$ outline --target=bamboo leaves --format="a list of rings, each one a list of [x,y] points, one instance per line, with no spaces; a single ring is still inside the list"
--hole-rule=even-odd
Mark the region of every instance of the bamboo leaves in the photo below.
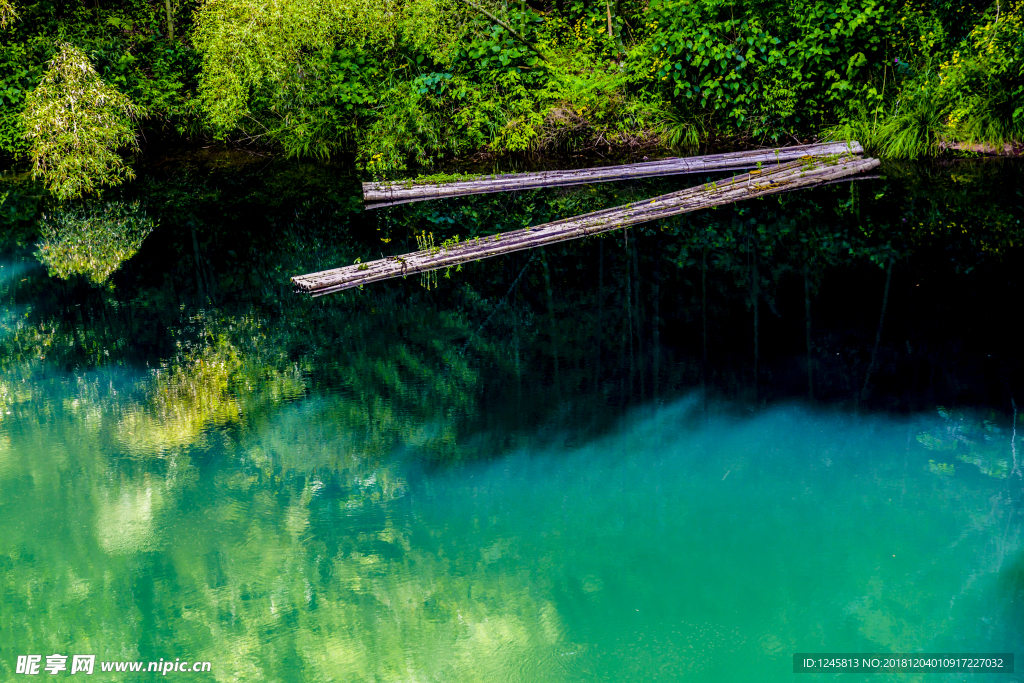
[[[47,187],[62,201],[98,193],[102,185],[113,186],[134,177],[134,173],[117,152],[120,148],[138,149],[133,123],[139,112],[127,97],[101,79],[83,51],[69,44],[63,44],[37,87],[26,96],[25,110],[22,116],[33,165],[33,177],[42,178]]]
[[[249,113],[249,100],[251,92],[266,82],[283,80],[291,65],[297,61],[304,50],[318,51],[332,46],[344,20],[338,3],[327,0],[290,0],[271,2],[255,2],[248,0],[212,0],[201,6],[197,13],[192,39],[202,58],[202,78],[199,88],[200,100],[209,122],[218,132],[225,133],[235,128]]]

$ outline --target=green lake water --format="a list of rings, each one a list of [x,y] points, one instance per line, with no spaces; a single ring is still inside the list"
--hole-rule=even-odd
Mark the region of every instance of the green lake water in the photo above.
[[[18,656],[96,654],[96,680],[153,680],[160,674],[100,673],[99,661],[209,661],[207,673],[171,672],[169,678],[227,681],[790,681],[794,652],[1019,653],[1024,639],[1024,551],[1021,536],[1023,450],[1016,407],[1024,386],[1015,322],[1020,279],[1021,168],[1009,166],[895,169],[855,191],[845,184],[620,235],[471,265],[427,288],[410,278],[314,301],[291,293],[286,276],[376,255],[420,230],[492,229],[673,187],[651,184],[467,199],[369,214],[356,210],[347,188],[291,165],[265,177],[200,169],[183,177],[152,172],[146,209],[160,224],[106,284],[50,276],[35,254],[38,197],[16,186],[4,207],[8,234],[0,277],[0,680],[19,680]],[[697,233],[718,238],[678,247]]]

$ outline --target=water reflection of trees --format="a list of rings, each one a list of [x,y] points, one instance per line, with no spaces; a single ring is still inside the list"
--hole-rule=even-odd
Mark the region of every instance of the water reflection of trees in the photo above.
[[[0,511],[19,519],[0,540],[1,627],[19,644],[61,653],[73,647],[110,659],[163,657],[172,644],[192,658],[215,661],[214,678],[327,680],[488,680],[530,674],[579,678],[559,656],[570,651],[607,671],[650,668],[635,652],[650,652],[674,672],[693,674],[733,657],[787,657],[804,638],[825,637],[828,619],[842,613],[868,648],[913,651],[952,635],[973,588],[929,579],[936,567],[963,566],[980,581],[998,573],[1008,551],[1019,545],[1010,502],[993,500],[993,488],[977,479],[932,475],[922,465],[932,453],[923,447],[904,453],[905,429],[874,420],[846,424],[786,412],[752,420],[726,420],[691,440],[679,435],[679,408],[640,421],[608,441],[563,453],[558,466],[516,462],[450,486],[438,479],[439,513],[427,502],[435,493],[412,480],[405,464],[362,450],[345,397],[333,394],[296,401],[281,393],[255,423],[233,430],[211,421],[192,443],[173,442],[167,451],[119,449],[124,425],[116,417],[139,403],[139,396],[107,397],[108,419],[81,399],[102,396],[112,378],[96,376],[39,387],[33,401],[58,408],[48,416],[25,409],[0,432]],[[685,536],[690,579],[724,571],[734,591],[716,597],[666,574],[664,583],[634,580],[636,558],[610,547],[624,519],[652,538]],[[623,628],[619,651],[587,650],[587,633],[596,628],[586,605],[609,592],[637,604],[689,619],[656,636]],[[752,556],[806,558],[766,565],[757,572],[715,558],[721,541],[697,522],[723,501],[705,490],[725,472],[746,483],[725,514],[754,529]],[[842,594],[807,598],[805,572],[838,573]],[[807,525],[800,504],[778,506],[777,498],[836,502],[817,509],[821,525]],[[661,487],[687,493],[665,510],[636,494]],[[521,529],[502,509],[517,494],[529,514]],[[863,529],[865,505],[877,519],[897,516],[903,521],[886,529]],[[884,562],[906,570],[878,569],[868,577],[850,570]],[[777,593],[753,596],[766,573]],[[843,565],[833,566],[835,543],[848,548]],[[18,515],[5,505],[33,505],[35,516]],[[900,557],[870,557],[888,543]],[[932,591],[952,589],[956,605]],[[565,541],[593,532],[592,544]],[[821,624],[821,634],[800,630],[807,624]],[[760,620],[738,621],[740,614],[760,614]]]
[[[885,333],[886,272],[908,279],[915,259],[945,259],[961,274],[1000,257],[1019,240],[1021,206],[1006,193],[1016,169],[975,163],[948,169],[920,166],[890,168],[890,180],[844,184],[685,216],[612,235],[471,265],[430,293],[409,279],[313,302],[291,294],[286,279],[291,274],[415,246],[413,235],[424,230],[464,238],[551,220],[693,183],[691,179],[479,197],[402,206],[361,215],[330,174],[289,167],[262,177],[188,175],[147,188],[164,224],[135,261],[140,265],[115,276],[113,292],[35,283],[28,316],[13,320],[5,342],[11,358],[44,357],[65,367],[147,363],[170,404],[146,409],[180,431],[180,437],[150,432],[151,447],[187,441],[208,423],[233,423],[241,388],[284,375],[305,391],[338,390],[351,399],[353,423],[384,445],[397,434],[413,434],[445,460],[455,455],[462,431],[475,419],[535,424],[538,417],[556,415],[566,396],[576,396],[577,418],[600,423],[603,412],[702,382],[734,396],[770,395],[781,377],[801,376],[807,395],[859,400],[867,386],[891,381],[895,350]],[[834,273],[859,279],[860,311],[846,329],[827,328],[818,295]],[[126,219],[129,204],[112,204],[89,215],[117,212],[138,235],[146,218]],[[778,329],[787,315],[800,336],[779,343]],[[80,246],[67,249],[83,260],[100,251]]]
[[[156,224],[140,207],[138,203],[128,204],[113,202],[100,206],[85,208],[57,208],[52,213],[43,216],[39,224],[40,238],[37,255],[52,276],[66,279],[74,275],[83,275],[96,284],[102,284],[127,260],[134,256]]]
[[[218,661],[217,680],[290,678],[300,666],[305,680],[405,680],[411,677],[452,680],[453,670],[511,673],[537,644],[553,644],[561,629],[543,577],[527,571],[493,582],[483,567],[452,571],[451,561],[392,522],[391,507],[400,504],[408,485],[400,468],[374,451],[378,444],[354,426],[352,399],[336,395],[294,403],[290,388],[254,387],[263,399],[254,400],[239,386],[231,397],[223,372],[249,362],[214,342],[190,354],[167,378],[160,370],[137,380],[99,376],[34,383],[31,395],[17,396],[0,441],[0,487],[7,502],[23,500],[18,477],[31,471],[31,501],[45,512],[9,529],[0,542],[0,598],[7,607],[0,616],[3,632],[24,634],[33,646],[61,652],[72,646],[110,658],[155,658],[172,642],[188,646],[191,658]],[[358,534],[335,533],[340,518],[358,519]],[[430,644],[409,656],[409,644]]]
[[[1005,479],[1013,475],[1022,476],[1021,458],[1017,453],[1015,414],[1008,427],[1000,424],[1004,419],[993,410],[987,415],[979,415],[978,411],[961,409],[951,410],[940,406],[937,411],[943,422],[931,429],[922,432],[916,437],[919,443],[942,459],[954,459],[966,464],[975,466],[983,474],[999,479]],[[941,463],[935,469],[942,472]],[[954,468],[950,464],[949,473]]]
[[[763,396],[784,370],[769,354],[787,305],[797,302],[795,347],[800,387],[850,397],[860,392],[874,341],[886,267],[909,272],[915,258],[946,261],[959,274],[990,264],[1020,242],[1020,202],[1000,194],[1013,181],[984,166],[965,171],[894,169],[888,182],[871,181],[716,210],[615,235],[469,266],[430,292],[411,279],[319,300],[296,297],[286,276],[395,249],[425,227],[446,238],[520,227],[656,193],[667,185],[608,186],[395,208],[379,217],[350,212],[349,200],[323,177],[299,172],[212,187],[190,180],[155,188],[162,223],[105,289],[52,280],[21,266],[0,278],[0,505],[29,500],[41,512],[0,539],[0,632],[24,634],[39,651],[67,652],[70,638],[109,660],[167,655],[166,642],[195,644],[189,656],[218,662],[218,678],[285,679],[301,667],[307,680],[439,680],[515,678],[525,654],[562,644],[567,616],[551,599],[565,559],[553,550],[530,572],[515,564],[516,541],[466,526],[451,532],[481,546],[479,554],[456,554],[441,536],[425,538],[398,523],[412,485],[395,453],[432,463],[487,458],[534,442],[600,434],[630,403],[651,403],[707,381],[737,396],[754,385],[754,362]],[[1016,541],[1008,492],[997,500],[939,466],[957,462],[999,478],[1012,471],[1004,417],[986,423],[954,410],[916,431],[920,475],[934,486],[934,498],[916,513],[925,518],[940,507],[995,544],[978,563],[995,573]],[[923,623],[945,628],[928,597],[875,582],[859,588],[846,608],[859,633],[882,650],[910,649]],[[828,278],[849,276],[867,301],[866,329],[828,328],[820,297]],[[872,475],[879,490],[899,501],[905,473],[891,464]],[[722,472],[734,480],[761,464],[748,453]],[[794,652],[793,635],[758,644],[767,653]],[[887,369],[899,348],[885,340],[878,366]],[[601,578],[586,575],[574,591],[601,591]],[[845,443],[838,437],[821,455],[826,468]],[[639,433],[622,444],[623,453],[650,439]],[[693,633],[733,633],[725,627],[693,627]],[[718,651],[702,643],[705,660]]]

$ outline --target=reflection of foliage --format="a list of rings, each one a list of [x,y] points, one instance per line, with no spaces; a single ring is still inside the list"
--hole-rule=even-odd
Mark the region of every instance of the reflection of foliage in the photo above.
[[[952,411],[940,406],[937,411],[944,421],[940,427],[918,434],[917,439],[926,449],[955,456],[959,461],[976,466],[984,474],[997,478],[1006,478],[1011,471],[1007,455],[1012,452],[1011,445],[1002,429],[995,424],[994,415],[982,419],[962,411]],[[929,470],[939,474],[952,475],[953,465],[939,464],[929,461]]]
[[[104,496],[98,501],[98,512],[96,522],[97,537],[103,549],[112,554],[126,554],[156,550],[155,538],[154,517],[162,508],[167,487],[163,481],[156,485],[143,481],[138,483],[125,482],[120,491],[106,491]]]
[[[170,637],[218,663],[217,680],[288,680],[300,669],[307,680],[485,680],[523,678],[522,662],[547,648],[567,656],[583,648],[565,641],[577,622],[597,623],[571,607],[627,591],[671,604],[661,593],[673,581],[625,584],[636,572],[588,570],[585,553],[566,555],[564,539],[599,530],[649,489],[616,475],[613,499],[591,483],[605,465],[585,452],[578,470],[502,478],[528,482],[537,533],[523,535],[493,522],[478,503],[487,496],[487,480],[475,475],[467,486],[432,490],[441,507],[465,505],[435,519],[423,503],[421,474],[406,474],[404,458],[448,462],[515,450],[535,438],[538,423],[572,431],[564,406],[593,400],[595,423],[631,389],[632,344],[650,343],[651,283],[662,281],[662,309],[692,311],[696,304],[666,295],[707,257],[719,306],[753,297],[754,259],[760,300],[773,306],[783,273],[824,272],[827,266],[885,261],[919,232],[899,224],[905,209],[940,224],[984,210],[977,194],[916,193],[911,201],[867,183],[719,210],[654,227],[548,249],[556,322],[549,329],[542,266],[525,253],[466,267],[462,277],[426,293],[411,280],[311,301],[294,296],[283,283],[300,269],[364,260],[425,230],[445,238],[516,227],[625,201],[622,186],[426,203],[381,213],[372,246],[355,241],[366,216],[348,217],[335,201],[321,211],[287,205],[280,191],[252,190],[235,170],[230,181],[168,199],[167,186],[155,188],[171,225],[147,239],[148,268],[133,267],[116,289],[55,287],[46,279],[4,269],[0,292],[30,303],[0,316],[0,414],[0,481],[6,509],[33,510],[0,539],[0,604],[0,627],[60,653],[73,646],[63,625],[71,619],[82,636],[120,650],[109,659],[147,657]],[[972,544],[957,542],[937,565],[966,567],[1005,525],[993,512],[988,489],[965,477],[944,477],[957,454],[971,449],[954,440],[954,456],[935,455],[934,474],[901,465],[904,440],[900,429],[897,455],[868,488],[856,500],[917,502],[916,519],[943,540],[957,524],[973,524]],[[921,633],[949,633],[948,592],[929,591],[913,562],[900,573],[882,572],[841,599],[860,634],[890,651],[918,649]],[[730,622],[692,618],[675,626],[673,643],[691,668],[719,658],[738,639]],[[733,501],[738,519],[760,519],[782,488],[773,482]],[[828,505],[830,538],[855,537],[862,521],[842,505]],[[731,451],[713,477],[731,486],[760,461]],[[637,508],[683,524],[708,510],[699,494],[677,511],[646,503]],[[783,630],[761,642],[772,655],[794,650],[800,634]],[[706,542],[695,544],[687,563],[722,569]],[[878,543],[842,545],[842,551],[872,555],[845,566],[875,566]],[[897,497],[908,476],[933,487],[935,495]],[[634,556],[617,547],[599,551],[613,567],[633,567]],[[903,562],[906,531],[916,525],[893,525],[893,563]],[[630,432],[615,452],[631,453],[650,437]],[[826,433],[829,468],[847,439]],[[687,368],[681,354],[658,374],[667,388],[677,367]],[[202,281],[217,297],[191,297],[192,278]],[[821,552],[820,575],[831,575],[834,552]],[[649,653],[653,638],[644,632],[636,642],[635,651]],[[950,434],[942,427],[925,434],[941,447]],[[552,360],[558,363],[560,396],[551,387]],[[753,574],[730,562],[739,586]],[[834,477],[834,481],[861,487],[865,477]],[[243,187],[245,200],[233,200],[231,182]],[[277,222],[275,230],[262,230],[263,215]],[[48,292],[63,289],[76,307]],[[779,484],[794,484],[788,465]],[[974,264],[974,250],[954,256]]]
[[[933,606],[938,600],[935,594],[921,589],[919,584],[912,590],[893,591],[883,577],[876,574],[867,581],[865,594],[851,603],[848,608],[851,615],[857,620],[859,633],[885,651],[912,650],[919,646],[922,633],[934,634],[940,633],[949,628],[948,615],[936,614]]]
[[[140,401],[127,404],[120,409],[118,437],[130,452],[141,454],[163,454],[203,444],[205,432],[211,428],[236,422],[245,414],[260,406],[302,396],[306,389],[296,368],[274,366],[265,355],[266,345],[259,343],[259,323],[251,316],[232,321],[218,321],[208,316],[200,316],[189,321],[197,334],[194,340],[179,343],[176,355],[150,373],[140,386],[142,397]],[[258,341],[245,349],[238,348],[245,339]]]
[[[683,437],[678,412],[664,413],[604,443],[536,464],[515,461],[452,476],[410,477],[405,464],[351,456],[351,432],[334,420],[346,398],[331,394],[281,406],[254,430],[227,430],[208,458],[126,458],[113,443],[120,424],[99,424],[78,406],[87,398],[88,375],[41,392],[40,405],[66,404],[68,412],[33,423],[34,410],[0,435],[0,482],[14,522],[0,539],[0,597],[19,608],[0,613],[12,649],[32,639],[56,651],[98,642],[105,660],[119,654],[145,660],[170,643],[187,644],[193,657],[217,662],[216,680],[291,680],[298,669],[308,681],[515,681],[527,662],[572,656],[622,671],[614,680],[642,680],[652,660],[695,674],[764,632],[761,647],[770,654],[791,650],[806,623],[820,623],[823,603],[831,619],[851,621],[863,636],[887,650],[913,650],[954,628],[946,607],[962,566],[984,572],[991,555],[988,488],[951,483],[878,509],[861,501],[885,501],[905,486],[901,438],[883,459],[877,478],[826,475],[810,480],[791,466],[806,460],[802,445],[778,437],[792,431],[837,457],[835,467],[855,473],[876,441],[848,443],[847,433],[814,439],[822,425],[800,421],[765,436],[763,423],[745,427],[746,434],[705,445]],[[748,478],[744,495],[703,496],[705,471],[663,466],[662,451],[708,457],[715,482],[730,457],[743,447],[797,454]],[[797,528],[812,502],[768,515],[770,497],[801,491],[801,500],[831,498],[812,534],[827,529],[823,551],[808,556],[804,573],[780,560],[753,574],[729,559],[756,553],[783,559],[803,551],[804,539],[777,530]],[[642,615],[650,608],[672,610],[672,623],[661,629],[591,629],[588,625],[620,613],[624,594]],[[689,523],[727,496],[736,497],[737,518],[759,533],[727,535]],[[894,509],[916,520],[863,544],[842,543],[866,521],[884,521]],[[841,590],[806,607],[788,598],[805,586],[807,574],[826,576]],[[764,626],[750,627],[745,597],[764,585],[778,610]],[[726,603],[691,599],[690,584],[724,571],[710,587],[728,586]],[[214,335],[200,335],[189,363],[204,355],[240,367]],[[684,544],[620,545],[623,537],[663,538],[664,520]],[[891,544],[904,567],[876,569],[878,549]],[[619,454],[669,430],[673,435],[641,449],[624,468]],[[983,522],[946,550],[937,543],[956,539],[968,514]],[[842,573],[832,571],[828,563],[839,551],[851,556]],[[122,393],[109,399],[114,413],[137,400]],[[224,334],[227,326],[194,319],[192,324]],[[612,658],[599,652],[605,642],[620,643]],[[260,326],[238,324],[239,340]],[[622,525],[623,510],[636,514],[636,524]],[[554,666],[550,680],[572,679]],[[57,627],[70,621],[77,625],[70,636]],[[700,552],[717,540],[721,553]],[[17,484],[31,470],[32,487]],[[921,569],[947,567],[938,577]]]
[[[63,44],[37,87],[26,96],[23,120],[30,142],[35,177],[41,177],[58,199],[65,200],[97,192],[100,185],[116,185],[134,177],[134,172],[124,163],[117,150],[121,148],[138,148],[132,121],[137,115],[136,108],[127,97],[103,81],[93,67],[85,53],[71,45]]]
[[[221,337],[200,342],[181,349],[175,358],[154,370],[143,384],[143,400],[138,404],[127,406],[120,421],[119,437],[130,452],[158,454],[195,445],[206,428],[233,422],[240,416],[238,403],[228,390],[231,377],[237,372],[240,364],[236,349],[226,340]]]
[[[444,373],[427,380],[435,360],[408,349],[395,367],[380,366],[359,393],[375,404],[369,414],[351,396],[331,395],[283,405],[307,392],[298,370],[264,334],[265,323],[254,318],[228,319],[206,313],[186,321],[174,356],[138,381],[104,395],[104,381],[88,374],[48,387],[41,372],[20,383],[3,374],[2,391],[26,418],[18,422],[18,445],[11,454],[7,432],[0,433],[0,480],[28,458],[45,452],[43,470],[35,472],[40,495],[57,496],[80,513],[86,528],[68,565],[60,561],[65,544],[48,543],[37,557],[48,568],[63,567],[50,614],[76,615],[92,636],[108,639],[132,658],[144,658],[138,618],[109,619],[109,614],[135,615],[131,582],[146,574],[150,556],[164,556],[173,570],[151,584],[160,595],[188,593],[189,607],[171,616],[161,598],[152,606],[184,639],[192,624],[205,624],[190,642],[222,663],[217,680],[284,678],[296,656],[314,680],[460,680],[484,664],[506,677],[535,648],[554,645],[562,631],[558,610],[549,598],[550,580],[542,571],[494,575],[501,549],[490,548],[485,565],[461,556],[455,573],[448,557],[392,521],[391,509],[409,488],[400,468],[376,459],[376,435],[364,435],[363,425],[388,437],[418,429],[418,417],[371,395],[376,380],[393,387],[402,404],[412,407],[422,378],[444,392]],[[0,599],[21,603],[30,565],[8,559],[25,541],[18,535],[0,538]],[[370,522],[350,537],[321,533],[324,505]],[[222,448],[235,459],[226,466],[204,471],[194,454]],[[406,644],[426,639],[449,654],[435,657],[429,649],[409,660]],[[71,462],[99,474],[59,485]],[[22,623],[26,610],[7,610],[0,620],[4,629]],[[191,497],[198,479],[208,476],[204,483],[224,495]],[[292,637],[266,642],[284,621],[291,623]],[[41,538],[33,523],[16,532]],[[441,357],[454,366],[459,360],[441,348]],[[138,568],[124,574],[122,556]],[[88,614],[78,611],[88,596]],[[182,532],[168,535],[170,524]],[[365,629],[368,618],[379,626]]]
[[[41,241],[36,255],[52,275],[66,279],[77,274],[84,275],[96,284],[101,284],[127,260],[135,254],[156,224],[141,210],[138,203],[127,204],[115,202],[88,209],[59,209],[52,214],[44,216],[40,224]]]
[[[954,255],[954,267],[957,272],[970,273],[985,255],[1000,257],[1021,244],[1022,207],[1016,202],[1000,201],[999,181],[1015,175],[1015,166],[995,159],[982,163],[961,163],[954,166],[949,173],[936,174],[927,166],[910,164],[887,164],[887,176],[899,180],[899,185],[886,187],[877,195],[893,209],[888,225],[880,221],[874,236],[887,238],[902,246],[899,250],[907,255],[926,248],[941,248]]]

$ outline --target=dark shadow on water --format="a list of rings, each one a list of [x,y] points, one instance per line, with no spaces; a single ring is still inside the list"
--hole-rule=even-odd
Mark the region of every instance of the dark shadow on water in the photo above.
[[[931,412],[937,405],[992,408],[1007,416],[1013,397],[1024,395],[1024,379],[1010,301],[1022,284],[1022,164],[1008,159],[887,165],[881,179],[834,185],[682,216],[612,234],[476,263],[438,277],[436,289],[409,277],[311,301],[290,291],[289,276],[413,249],[417,233],[465,239],[543,222],[696,184],[699,178],[685,177],[462,198],[363,212],[355,180],[330,167],[258,159],[242,166],[189,160],[152,166],[148,175],[105,202],[141,202],[139,211],[159,227],[122,253],[130,257],[101,286],[84,276],[50,277],[39,267],[2,284],[9,311],[22,311],[3,333],[5,365],[12,370],[37,361],[72,373],[95,367],[163,368],[184,401],[194,401],[192,378],[207,359],[223,359],[224,374],[209,391],[236,402],[241,390],[259,393],[284,376],[292,376],[299,396],[338,392],[351,401],[353,424],[381,443],[419,429],[439,462],[458,457],[459,445],[475,434],[501,434],[484,452],[502,452],[549,430],[596,434],[632,406],[656,405],[702,387],[711,402],[750,409],[799,399],[858,411]],[[49,207],[34,185],[9,184],[4,216],[8,268],[32,264],[38,216]],[[276,397],[258,404],[272,411]]]

